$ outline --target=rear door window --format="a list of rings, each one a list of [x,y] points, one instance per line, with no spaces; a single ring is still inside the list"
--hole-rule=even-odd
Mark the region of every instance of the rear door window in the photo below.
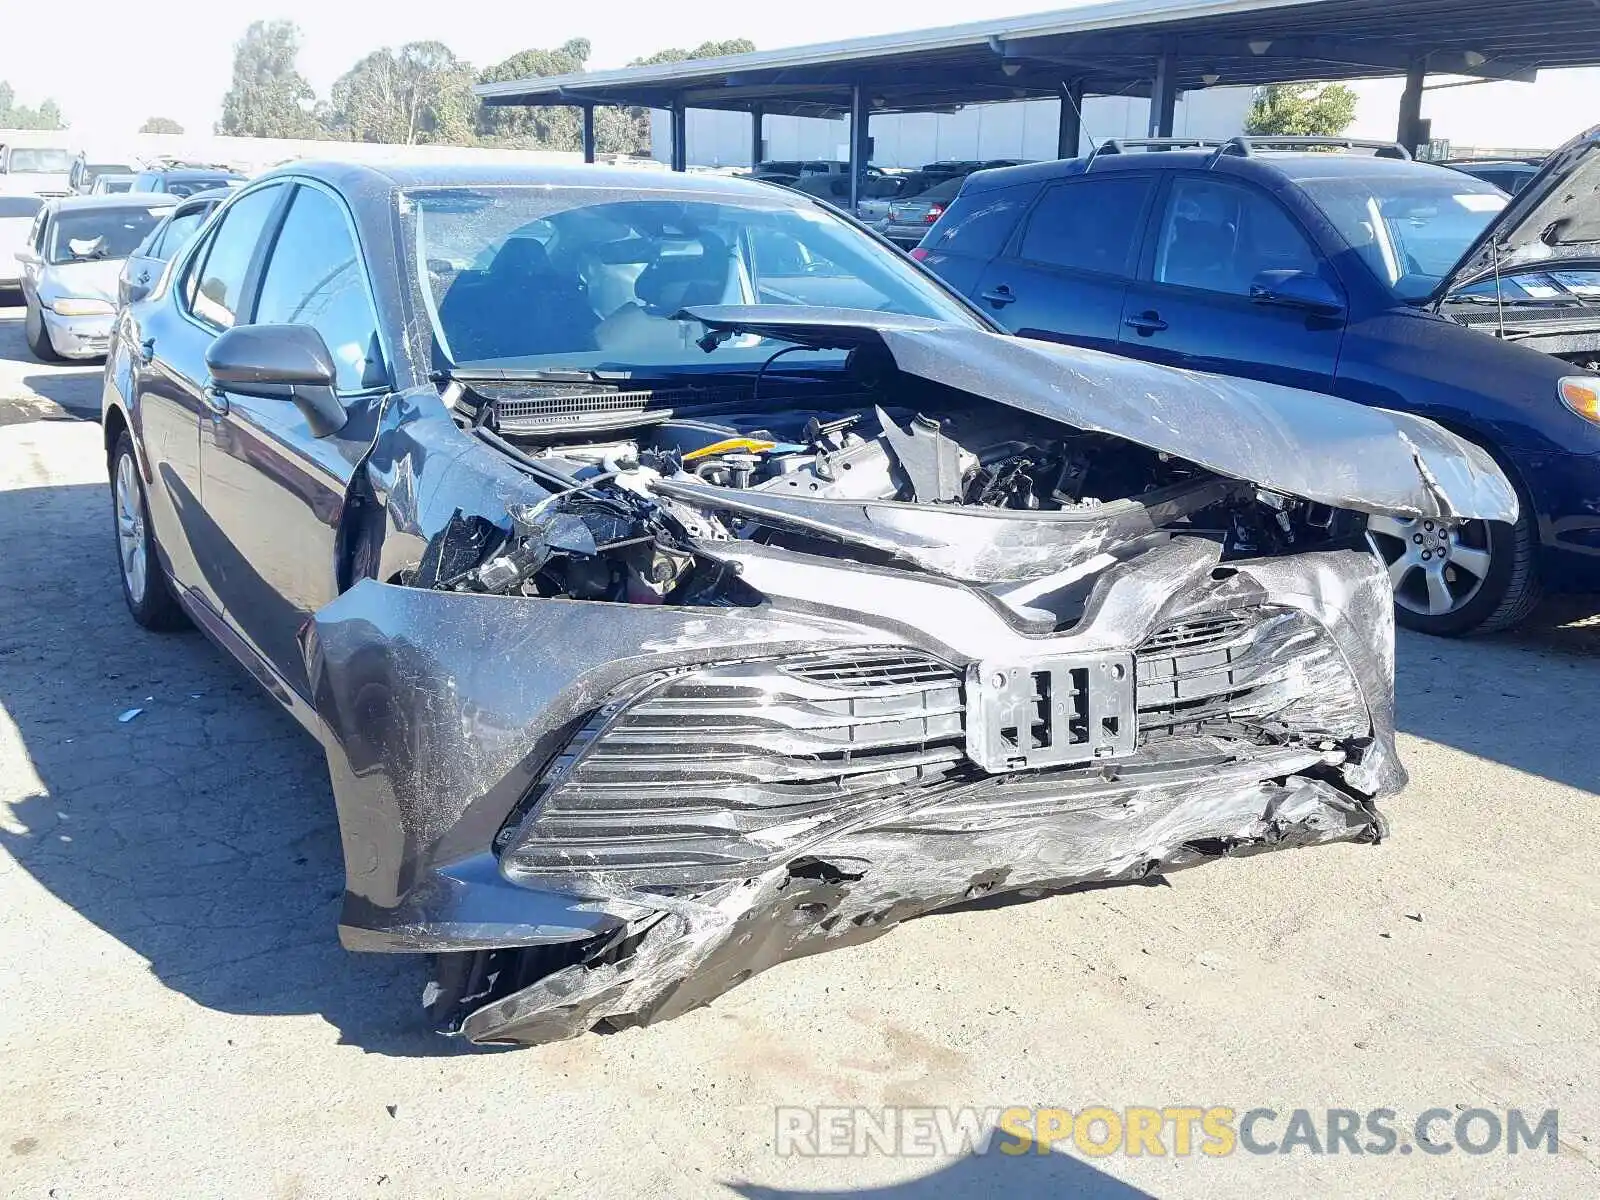
[[[1137,261],[1147,205],[1155,183],[1149,175],[1078,179],[1049,187],[1030,215],[1018,253],[1021,258],[1045,265],[1092,272],[1123,278],[1131,277]]]
[[[153,256],[165,260],[172,258],[188,241],[203,223],[207,211],[196,209],[174,216],[167,222],[151,252]]]

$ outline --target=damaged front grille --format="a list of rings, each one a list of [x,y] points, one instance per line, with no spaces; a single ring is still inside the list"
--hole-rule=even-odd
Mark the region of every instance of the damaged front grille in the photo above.
[[[933,785],[963,766],[965,741],[961,674],[929,655],[869,650],[705,667],[669,678],[589,722],[547,772],[529,814],[511,834],[501,861],[508,874],[555,875],[617,870],[647,872],[651,883],[698,882],[735,875],[793,838],[849,812],[856,803]]]
[[[1297,609],[1258,607],[1188,618],[1154,630],[1134,655],[1109,653],[1037,659],[998,692],[994,664],[975,664],[965,673],[928,654],[898,648],[860,649],[708,666],[654,679],[607,705],[583,726],[549,768],[501,839],[503,869],[511,878],[551,879],[582,893],[585,878],[637,879],[641,888],[662,889],[737,879],[864,813],[888,818],[994,773],[1027,772],[1035,789],[1074,784],[1076,764],[1098,762],[1113,772],[1142,746],[1188,737],[1235,738],[1255,746],[1363,737],[1371,724],[1359,691],[1334,641],[1317,621]]]
[[[820,683],[851,687],[872,688],[902,684],[925,684],[942,682],[950,676],[950,668],[926,655],[885,650],[879,651],[822,653],[784,664],[783,671],[794,677]]]
[[[1140,744],[1158,739],[1230,732],[1280,739],[1290,736],[1348,738],[1366,735],[1371,723],[1356,681],[1328,632],[1308,614],[1295,609],[1260,607],[1182,619],[1155,630],[1136,651],[1137,708]]]

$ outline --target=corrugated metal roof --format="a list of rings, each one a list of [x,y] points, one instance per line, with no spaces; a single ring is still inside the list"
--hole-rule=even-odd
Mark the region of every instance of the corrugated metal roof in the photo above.
[[[851,85],[868,87],[877,111],[932,109],[976,102],[1056,95],[1063,79],[1082,79],[1089,94],[1147,95],[1156,60],[1164,51],[1177,55],[1177,86],[1184,89],[1400,74],[1414,58],[1426,55],[1432,73],[1530,79],[1537,68],[1600,63],[1600,7],[1595,0],[1268,0],[1116,0],[1081,8],[750,54],[479,85],[476,91],[486,104],[628,104],[743,109],[759,104],[767,111],[830,115],[845,106]]]

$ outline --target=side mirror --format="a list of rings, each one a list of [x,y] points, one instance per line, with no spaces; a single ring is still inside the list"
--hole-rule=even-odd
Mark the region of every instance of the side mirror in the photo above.
[[[36,264],[40,261],[40,257],[32,248],[25,248],[15,252],[14,257],[18,262],[24,265],[32,265]]]
[[[1269,270],[1259,274],[1251,283],[1250,297],[1254,303],[1300,309],[1327,318],[1344,317],[1346,310],[1345,300],[1338,290],[1320,275],[1309,272],[1289,270]]]
[[[219,389],[262,398],[282,398],[293,402],[303,413],[313,436],[321,438],[340,431],[348,416],[335,392],[336,366],[322,336],[312,327],[301,325],[243,325],[224,332],[209,347],[204,357],[213,382]]]

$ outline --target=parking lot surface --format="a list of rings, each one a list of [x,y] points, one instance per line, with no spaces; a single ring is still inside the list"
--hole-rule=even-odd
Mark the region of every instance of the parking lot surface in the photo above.
[[[1148,885],[922,918],[867,946],[779,966],[690,1016],[659,1026],[525,1050],[473,1053],[420,1027],[421,961],[344,953],[334,932],[343,873],[331,798],[320,749],[199,634],[153,636],[130,622],[118,591],[99,419],[99,367],[44,367],[26,355],[19,308],[0,308],[0,1086],[0,1190],[6,1197],[724,1195],[1211,1197],[1313,1195],[1590,1197],[1600,1193],[1600,805],[1600,627],[1580,605],[1520,634],[1458,644],[1404,636],[1399,649],[1399,728],[1412,785],[1388,806],[1393,836],[1378,847],[1340,846],[1226,862]],[[789,1107],[1102,1106],[1272,1108],[1262,1140],[1280,1139],[1292,1109],[1395,1109],[1401,1129],[1425,1109],[1560,1112],[1556,1151],[1359,1154],[1251,1153],[1088,1157],[1064,1152],[974,1156],[778,1155],[775,1110]]]

